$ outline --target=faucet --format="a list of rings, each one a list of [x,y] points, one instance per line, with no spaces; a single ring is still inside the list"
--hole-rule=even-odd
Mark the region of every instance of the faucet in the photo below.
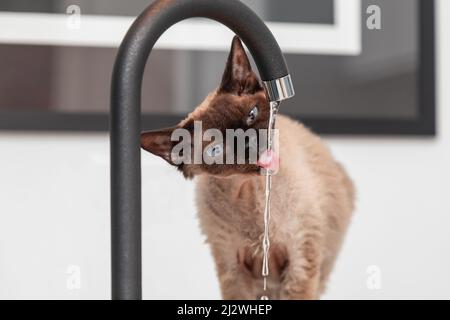
[[[110,120],[111,166],[111,279],[112,299],[131,300],[138,300],[142,298],[141,225],[141,174],[140,151],[141,115],[141,91],[144,69],[149,56],[158,38],[172,25],[187,18],[198,17],[210,18],[227,26],[243,40],[253,57],[258,69],[269,100],[276,103],[294,96],[293,85],[282,53],[273,35],[261,19],[249,8],[238,0],[156,0],[140,14],[128,31],[119,48],[112,75]]]

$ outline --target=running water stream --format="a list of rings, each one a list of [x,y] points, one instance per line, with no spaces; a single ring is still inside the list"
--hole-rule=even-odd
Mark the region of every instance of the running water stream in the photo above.
[[[264,229],[262,245],[263,253],[263,258],[262,271],[264,295],[261,298],[261,300],[269,300],[269,297],[265,294],[267,290],[267,279],[269,275],[269,259],[270,241],[269,237],[270,217],[270,201],[272,181],[272,175],[276,173],[276,172],[270,169],[265,169],[264,173],[265,175],[265,198],[264,221]],[[274,134],[276,118],[280,102],[276,101],[272,101],[270,104],[270,112],[268,128],[267,135],[267,149],[266,153],[273,162],[275,158],[279,156],[274,153]]]

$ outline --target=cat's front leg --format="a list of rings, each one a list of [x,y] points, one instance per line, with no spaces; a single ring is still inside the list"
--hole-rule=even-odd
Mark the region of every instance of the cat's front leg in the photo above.
[[[247,272],[243,268],[239,260],[240,259],[238,250],[231,246],[221,245],[212,245],[212,252],[216,265],[216,269],[220,286],[222,297],[225,300],[250,300],[255,298],[251,279],[249,279]]]
[[[222,295],[223,300],[253,300],[257,298],[253,292],[252,285],[248,283],[247,279],[237,269],[236,272],[229,272],[227,277],[219,276]]]
[[[320,289],[320,272],[322,260],[320,240],[316,237],[308,236],[302,239],[293,249],[290,253],[290,263],[281,287],[280,295],[280,299],[285,300],[314,300],[319,299]]]

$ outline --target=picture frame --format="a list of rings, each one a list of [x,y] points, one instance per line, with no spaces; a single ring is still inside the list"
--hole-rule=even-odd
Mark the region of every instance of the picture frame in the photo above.
[[[306,115],[298,118],[307,126],[319,134],[358,135],[394,135],[417,136],[432,136],[436,135],[435,80],[435,29],[434,25],[435,7],[434,0],[413,0],[419,3],[419,25],[417,34],[418,40],[418,68],[417,91],[418,111],[416,116],[411,119],[387,117],[343,117]],[[26,110],[16,111],[3,108],[0,111],[0,130],[53,131],[107,131],[109,126],[109,115],[105,112],[65,112]],[[182,116],[162,113],[142,114],[142,128],[149,129],[170,126],[181,120]],[[350,51],[355,52],[359,49],[356,44],[352,44]],[[288,52],[295,52],[296,48],[290,48]],[[166,46],[171,47],[170,42]]]

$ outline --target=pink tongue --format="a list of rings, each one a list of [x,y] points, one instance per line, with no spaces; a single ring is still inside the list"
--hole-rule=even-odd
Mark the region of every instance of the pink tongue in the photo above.
[[[261,155],[257,163],[258,166],[265,169],[273,171],[277,171],[279,167],[279,156],[272,150],[265,150]]]

